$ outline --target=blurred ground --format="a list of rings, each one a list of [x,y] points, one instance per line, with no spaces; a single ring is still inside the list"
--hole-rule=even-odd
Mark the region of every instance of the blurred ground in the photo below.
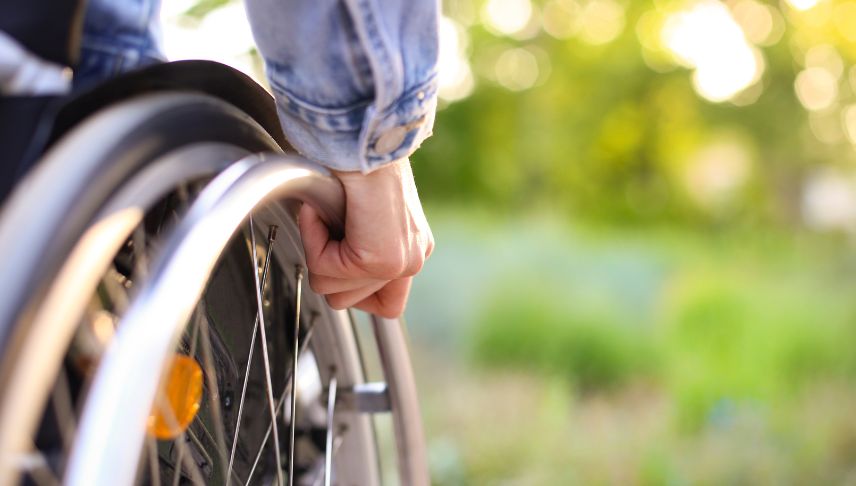
[[[675,230],[578,229],[543,214],[502,219],[502,215],[456,209],[430,211],[438,242],[436,253],[417,281],[407,316],[413,340],[436,484],[762,484],[850,483],[856,480],[856,425],[849,412],[856,403],[854,341],[856,306],[849,297],[856,288],[848,243],[807,234],[694,232]]]

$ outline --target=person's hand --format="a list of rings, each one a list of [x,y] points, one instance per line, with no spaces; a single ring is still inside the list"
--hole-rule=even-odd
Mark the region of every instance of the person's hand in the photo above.
[[[308,265],[310,286],[316,293],[325,295],[330,306],[337,309],[353,307],[385,317],[397,317],[404,311],[413,275],[417,274],[433,250],[434,240],[420,203],[408,159],[401,159],[366,175],[356,172],[334,172],[344,186],[346,198],[346,215],[344,239],[338,241],[331,239],[328,229],[311,206],[305,203],[299,214],[299,224]]]

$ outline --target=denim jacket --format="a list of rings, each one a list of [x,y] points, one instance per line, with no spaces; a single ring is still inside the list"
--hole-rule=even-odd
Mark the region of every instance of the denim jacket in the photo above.
[[[277,102],[281,124],[290,143],[305,156],[336,170],[368,172],[387,163],[410,155],[431,133],[437,101],[438,0],[246,0],[246,6],[257,46],[264,59],[270,84]],[[75,81],[79,85],[116,73],[162,60],[157,19],[160,0],[89,0],[84,25],[83,50]]]

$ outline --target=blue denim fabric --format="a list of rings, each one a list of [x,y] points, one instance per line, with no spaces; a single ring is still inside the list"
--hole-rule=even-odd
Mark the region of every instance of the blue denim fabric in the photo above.
[[[85,87],[114,75],[165,60],[161,48],[158,18],[159,12],[159,0],[87,0],[87,7],[84,18],[84,28],[80,61],[75,70],[74,83],[75,88]]]
[[[256,43],[264,59],[284,131],[291,144],[304,155],[333,169],[368,172],[389,162],[408,156],[431,134],[437,102],[438,0],[245,0]],[[81,64],[76,73],[75,84],[80,85],[162,59],[157,22],[158,0],[89,0],[85,21]]]

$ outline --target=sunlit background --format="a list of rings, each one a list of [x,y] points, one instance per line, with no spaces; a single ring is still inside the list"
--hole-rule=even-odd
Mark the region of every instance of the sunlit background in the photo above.
[[[437,485],[682,484],[850,484],[856,482],[856,157],[856,1],[658,0],[447,0],[441,25],[441,106],[433,136],[412,160],[437,241],[437,251],[416,283],[408,314],[434,478]],[[166,0],[163,13],[166,50],[170,58],[216,58],[261,79],[263,74],[240,3],[221,0]]]

